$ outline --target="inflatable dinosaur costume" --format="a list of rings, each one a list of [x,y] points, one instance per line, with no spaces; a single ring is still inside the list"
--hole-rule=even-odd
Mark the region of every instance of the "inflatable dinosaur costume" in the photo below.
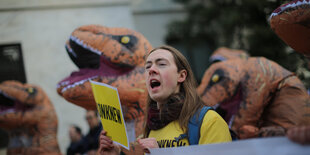
[[[294,0],[290,2],[282,5],[275,10],[274,10],[269,19],[270,25],[272,29],[281,39],[295,50],[300,53],[304,54],[308,59],[308,67],[310,70],[310,36],[310,0]],[[310,125],[306,126],[301,126],[295,127],[291,129],[287,132],[287,136],[292,140],[299,143],[304,144],[310,144]]]
[[[152,47],[148,41],[139,33],[129,29],[123,28],[112,28],[96,25],[88,25],[86,26],[82,26],[73,31],[66,45],[67,52],[74,63],[79,67],[79,71],[74,72],[68,77],[59,82],[57,88],[57,92],[68,101],[86,109],[96,109],[96,105],[89,80],[105,83],[115,87],[117,87],[126,121],[135,121],[135,131],[137,136],[142,133],[147,93],[145,85],[144,70],[145,57],[148,51],[152,49]]]
[[[310,59],[310,22],[310,0],[294,0],[290,2],[282,5],[275,10],[274,10],[269,19],[270,25],[273,31],[286,43],[298,52],[303,54]]]
[[[289,128],[296,125],[310,124],[310,102],[309,97],[301,81],[292,73],[273,62],[262,57],[251,57],[246,60],[240,59],[233,59],[212,64],[207,70],[204,75],[201,83],[197,89],[206,105],[215,107],[217,112],[226,120],[230,127],[237,135],[241,139],[256,137],[261,137],[281,135],[285,135],[285,131]]]
[[[0,84],[0,127],[7,131],[9,134],[9,145],[7,149],[7,154],[21,154],[25,155],[44,154],[61,154],[56,137],[57,133],[57,128],[58,122],[55,110],[48,97],[43,91],[42,89],[36,86],[28,84],[23,84],[19,82],[15,81],[5,81]]]
[[[212,53],[212,54],[209,59],[209,62],[212,63],[218,62],[220,61],[224,61],[230,59],[240,58],[241,59],[246,59],[250,56],[249,55],[246,51],[242,50],[234,49],[230,49],[226,47],[221,47],[217,49]]]

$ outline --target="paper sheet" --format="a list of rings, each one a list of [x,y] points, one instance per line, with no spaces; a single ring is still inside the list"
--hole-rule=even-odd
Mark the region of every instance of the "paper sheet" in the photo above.
[[[127,133],[123,115],[121,105],[117,88],[111,86],[106,84],[93,81],[91,81],[92,90],[94,95],[95,100],[97,104],[97,109],[100,116],[102,125],[104,130],[107,131],[107,136],[109,136],[115,143],[120,145],[128,149],[129,149],[129,145]]]

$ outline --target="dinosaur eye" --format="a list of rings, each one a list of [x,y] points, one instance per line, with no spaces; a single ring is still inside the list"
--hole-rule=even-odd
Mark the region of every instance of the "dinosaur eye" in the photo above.
[[[217,84],[221,82],[223,80],[225,80],[225,74],[223,70],[222,69],[219,69],[215,70],[213,74],[209,80],[209,84],[208,84],[207,88],[211,88],[212,86]],[[219,63],[221,63],[220,61]]]
[[[27,92],[29,93],[33,93],[34,91],[35,90],[31,87],[29,88],[27,88]]]
[[[121,43],[126,44],[130,42],[130,38],[127,36],[123,36],[121,39]]]
[[[219,76],[220,75],[216,74],[214,75],[213,75],[211,79],[213,83],[214,82],[215,83],[219,81]]]
[[[37,92],[36,88],[30,87],[28,88],[25,89],[25,90],[29,95],[33,95],[37,93]]]
[[[136,36],[132,35],[128,35],[130,34],[126,35],[111,35],[110,37],[114,40],[121,44],[121,46],[125,47],[127,49],[132,52],[134,52],[136,49],[135,48],[138,42],[138,38]]]

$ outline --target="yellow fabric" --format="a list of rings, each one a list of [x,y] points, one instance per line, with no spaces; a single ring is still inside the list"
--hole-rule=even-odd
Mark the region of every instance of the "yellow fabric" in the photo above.
[[[209,110],[206,114],[204,118],[203,122],[201,126],[200,133],[200,137],[199,144],[205,144],[218,143],[229,142],[232,140],[231,137],[229,129],[227,124],[225,121],[219,114],[212,110]]]
[[[219,143],[226,142],[230,142],[231,138],[227,123],[222,119],[222,117],[212,110],[209,110],[204,117],[203,121],[201,126],[200,133],[199,145],[204,144]],[[178,122],[176,121],[172,121],[174,122],[171,122],[166,126],[158,130],[151,130],[149,136],[149,137],[153,137],[156,138],[160,148],[170,147],[187,146],[189,145],[188,139],[186,138],[183,139],[178,142],[176,142],[175,138],[184,133],[181,129]]]

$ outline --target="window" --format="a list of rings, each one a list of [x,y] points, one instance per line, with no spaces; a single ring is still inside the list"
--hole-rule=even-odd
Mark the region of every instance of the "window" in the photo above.
[[[25,72],[23,59],[22,54],[21,44],[17,43],[15,44],[4,44],[0,45],[0,82],[7,80],[16,80],[25,83],[26,81],[26,77]]]

